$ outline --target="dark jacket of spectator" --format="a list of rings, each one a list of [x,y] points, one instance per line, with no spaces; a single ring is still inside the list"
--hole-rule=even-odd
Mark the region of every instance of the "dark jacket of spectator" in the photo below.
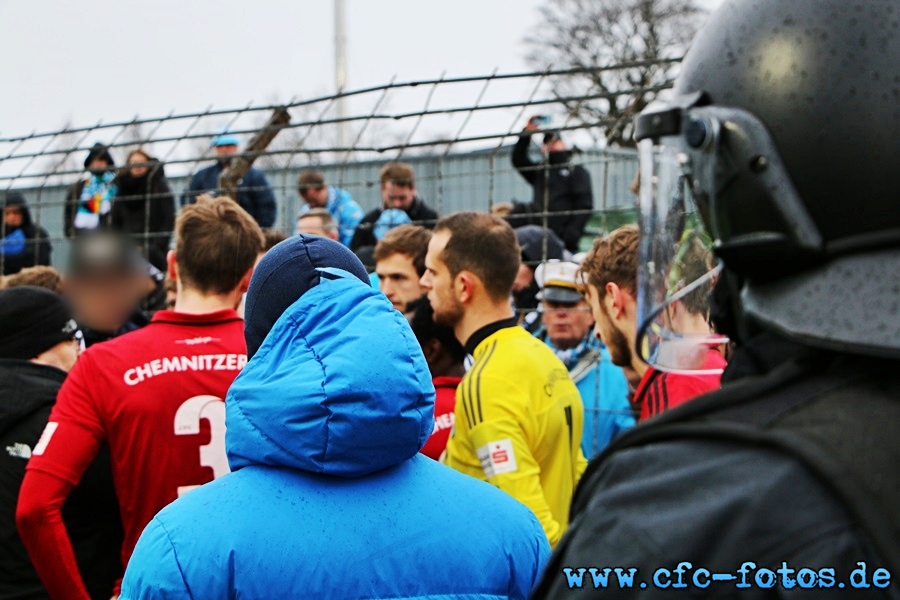
[[[356,231],[350,245],[351,250],[355,251],[365,247],[374,247],[378,241],[375,234],[375,226],[385,208],[379,207],[368,212],[357,227]],[[420,225],[429,229],[433,228],[438,218],[438,213],[424,202],[420,197],[416,196],[409,208],[404,211],[409,217],[413,224]]]
[[[239,184],[237,202],[243,208],[256,220],[260,227],[267,228],[274,226],[276,218],[276,200],[271,187],[265,175],[261,170],[251,167]],[[182,204],[193,203],[198,195],[205,193],[213,193],[219,191],[219,178],[228,162],[217,161],[212,165],[200,170],[192,176],[188,189],[182,200]]]
[[[593,205],[593,199],[590,175],[583,166],[572,164],[572,151],[550,152],[547,163],[533,161],[529,155],[530,135],[522,135],[513,149],[512,163],[522,177],[533,187],[533,200],[529,203],[514,203],[509,220],[516,227],[528,224],[543,225],[542,213],[547,212],[547,227],[556,233],[563,241],[567,250],[574,253],[579,252],[579,241],[590,218]],[[548,196],[545,212],[545,190]],[[578,210],[577,214],[569,213]]]
[[[0,359],[0,598],[49,598],[34,568],[16,529],[15,514],[19,490],[27,462],[45,427],[58,390],[67,375],[62,370],[17,359]],[[119,556],[123,535],[112,479],[109,453],[107,448],[95,460],[63,506],[63,519],[71,537],[77,563],[91,597],[106,600],[110,597],[115,581],[122,576],[123,569]]]
[[[131,235],[138,244],[144,256],[149,262],[162,271],[166,271],[166,257],[175,220],[175,199],[165,175],[163,165],[154,159],[150,158],[151,165],[143,176],[135,177],[128,171],[123,171],[117,179],[118,195],[112,207],[112,229]]]
[[[4,225],[0,227],[0,257],[3,263],[2,274],[7,275],[18,273],[21,269],[38,265],[49,265],[52,251],[47,231],[33,223],[30,211],[23,195],[17,192],[12,192],[7,195],[4,207],[18,207],[21,213],[22,221],[20,226],[13,228]]]

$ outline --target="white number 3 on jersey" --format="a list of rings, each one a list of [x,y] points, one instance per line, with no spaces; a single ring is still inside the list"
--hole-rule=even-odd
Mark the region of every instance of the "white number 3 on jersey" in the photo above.
[[[225,450],[225,405],[221,398],[210,395],[199,395],[186,400],[177,410],[174,422],[174,435],[195,435],[200,433],[200,419],[205,419],[209,422],[210,430],[210,439],[209,443],[199,448],[199,455],[200,465],[212,468],[214,478],[220,477],[230,472]],[[177,492],[179,497],[199,486],[195,485],[179,486]]]

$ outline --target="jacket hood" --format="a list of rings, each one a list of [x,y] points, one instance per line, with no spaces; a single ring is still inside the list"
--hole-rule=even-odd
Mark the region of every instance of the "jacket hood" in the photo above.
[[[233,383],[226,398],[226,449],[232,471],[255,463],[349,478],[359,477],[394,466],[416,455],[432,432],[435,393],[424,356],[404,316],[393,308],[387,298],[349,273],[336,269],[320,269],[321,281],[290,306],[275,323],[262,345]]]
[[[22,228],[28,228],[32,226],[32,219],[28,205],[24,195],[19,192],[9,192],[6,197],[3,207],[8,206],[16,206],[20,208],[23,217]]]
[[[14,427],[27,417],[39,410],[53,405],[58,390],[67,375],[63,371],[49,366],[34,364],[26,360],[8,359],[0,359],[0,421],[0,436]]]
[[[104,171],[112,169],[115,165],[114,159],[110,153],[108,147],[101,143],[95,143],[89,151],[84,163],[84,168],[88,170],[90,163],[99,158],[103,159],[108,163],[108,167]]]

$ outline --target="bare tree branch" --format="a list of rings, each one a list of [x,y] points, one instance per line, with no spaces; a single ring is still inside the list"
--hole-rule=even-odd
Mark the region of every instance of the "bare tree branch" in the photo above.
[[[529,50],[526,56],[529,63],[536,69],[606,67],[622,63],[670,59],[682,56],[693,38],[705,13],[694,0],[547,0],[539,9],[543,22],[532,30],[524,41]],[[655,99],[659,88],[671,82],[673,75],[673,63],[658,63],[636,67],[595,71],[551,78],[553,93],[559,98],[592,94],[600,97],[591,103],[562,101],[572,122],[586,124],[609,120],[613,123],[604,129],[607,145],[633,146],[631,119]],[[616,92],[630,89],[643,90],[632,94],[621,94]]]

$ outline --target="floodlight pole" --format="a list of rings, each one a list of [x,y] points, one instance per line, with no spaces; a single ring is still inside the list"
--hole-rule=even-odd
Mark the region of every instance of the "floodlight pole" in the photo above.
[[[335,34],[335,79],[336,91],[339,95],[345,91],[347,79],[347,56],[346,49],[347,45],[346,26],[346,7],[345,0],[334,0]],[[341,120],[338,124],[338,139],[340,148],[347,148],[349,144],[349,131],[347,122]],[[346,119],[347,115],[346,99],[341,97],[336,100],[337,119]]]

